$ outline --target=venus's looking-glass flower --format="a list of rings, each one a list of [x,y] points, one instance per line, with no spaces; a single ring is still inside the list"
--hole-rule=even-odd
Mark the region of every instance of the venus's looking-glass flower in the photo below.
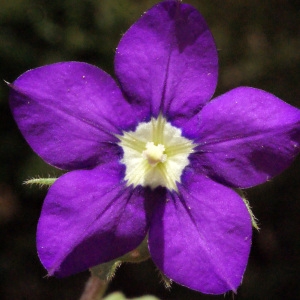
[[[192,6],[175,1],[164,1],[146,12],[123,36],[116,52],[115,63],[116,82],[102,70],[88,64],[77,62],[63,62],[31,70],[20,76],[11,86],[10,106],[18,126],[31,147],[49,164],[70,171],[58,179],[50,189],[45,200],[38,226],[37,243],[39,257],[50,275],[66,276],[116,258],[137,247],[148,233],[149,249],[154,262],[161,271],[178,283],[202,292],[218,294],[238,288],[246,267],[251,243],[251,222],[249,213],[242,199],[232,188],[247,188],[264,182],[284,170],[292,161],[299,150],[300,132],[299,127],[300,111],[265,91],[245,87],[237,88],[210,101],[215,89],[217,80],[217,53],[213,38],[202,16]]]

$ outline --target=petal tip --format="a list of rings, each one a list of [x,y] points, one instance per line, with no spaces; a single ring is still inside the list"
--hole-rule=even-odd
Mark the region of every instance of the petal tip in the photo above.
[[[4,83],[8,85],[8,86],[12,86],[10,85],[12,84],[7,81],[3,79]]]

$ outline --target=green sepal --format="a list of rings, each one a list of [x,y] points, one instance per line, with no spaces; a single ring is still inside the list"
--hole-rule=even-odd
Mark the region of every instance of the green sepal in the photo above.
[[[148,249],[147,242],[147,236],[140,245],[135,249],[120,257],[116,259],[90,268],[92,275],[96,276],[103,280],[110,281],[114,276],[118,268],[123,262],[138,263],[147,260],[150,256]]]
[[[113,260],[106,263],[101,264],[94,267],[90,268],[90,270],[93,276],[97,276],[99,278],[108,282],[109,281],[111,281],[115,274],[117,269],[121,264],[123,262],[118,259],[120,258]]]
[[[48,187],[52,185],[57,179],[58,178],[52,178],[48,177],[50,178],[35,178],[29,179],[25,181],[24,180],[24,184],[28,185],[32,185],[36,184],[40,186],[41,187],[47,186]]]
[[[150,258],[150,254],[148,248],[148,237],[146,237],[140,245],[135,249],[131,251],[119,258],[118,259],[123,262],[138,263],[142,262]]]
[[[164,287],[168,290],[170,290],[172,285],[173,281],[164,274],[159,270],[159,274],[161,279],[161,281],[164,285]]]
[[[258,232],[260,228],[259,227],[257,221],[258,221],[254,214],[253,213],[251,209],[249,201],[246,198],[245,193],[241,190],[237,190],[238,194],[240,195],[246,206],[251,218],[252,225]]]

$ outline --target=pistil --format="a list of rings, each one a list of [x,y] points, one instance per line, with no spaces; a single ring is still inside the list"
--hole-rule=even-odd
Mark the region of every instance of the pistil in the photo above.
[[[164,145],[160,144],[156,145],[152,142],[147,142],[146,146],[146,150],[142,152],[143,159],[144,157],[152,167],[155,167],[158,163],[162,163],[166,161],[167,160],[167,156],[168,155],[164,154],[165,149]]]

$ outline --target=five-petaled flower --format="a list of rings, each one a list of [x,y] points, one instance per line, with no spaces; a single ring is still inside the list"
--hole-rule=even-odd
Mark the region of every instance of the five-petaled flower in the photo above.
[[[265,182],[286,168],[299,151],[300,133],[300,111],[268,93],[249,87],[236,88],[210,101],[216,86],[218,65],[216,48],[212,35],[201,15],[190,5],[172,0],[159,3],[144,14],[122,37],[115,55],[115,71],[117,82],[97,67],[82,62],[63,62],[45,66],[25,72],[11,85],[10,105],[15,119],[22,133],[35,152],[52,165],[69,171],[52,185],[45,199],[37,230],[37,244],[39,257],[50,275],[66,276],[119,257],[137,247],[148,234],[149,251],[156,265],[164,274],[178,283],[205,293],[217,294],[236,289],[241,283],[248,259],[251,242],[251,217],[242,198],[231,188],[247,188]]]

